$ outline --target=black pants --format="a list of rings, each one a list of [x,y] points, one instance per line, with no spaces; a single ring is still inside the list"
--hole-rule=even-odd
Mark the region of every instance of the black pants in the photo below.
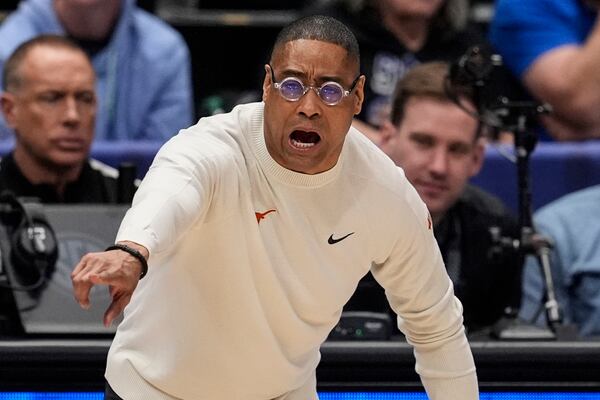
[[[105,382],[105,389],[104,400],[124,400],[116,394],[107,382]]]

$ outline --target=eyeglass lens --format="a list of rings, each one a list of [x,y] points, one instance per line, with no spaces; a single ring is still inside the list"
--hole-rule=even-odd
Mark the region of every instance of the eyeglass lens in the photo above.
[[[287,79],[280,83],[280,90],[283,97],[292,100],[296,100],[302,97],[304,93],[304,87],[301,82],[294,79]]]
[[[338,103],[343,96],[343,89],[340,87],[333,84],[324,84],[320,89],[319,96],[327,103]]]
[[[294,78],[285,78],[280,84],[280,90],[283,97],[289,100],[295,101],[301,98],[309,88],[304,86],[300,81]],[[324,102],[328,104],[337,104],[342,98],[344,93],[342,87],[333,83],[327,83],[317,89],[317,93]]]

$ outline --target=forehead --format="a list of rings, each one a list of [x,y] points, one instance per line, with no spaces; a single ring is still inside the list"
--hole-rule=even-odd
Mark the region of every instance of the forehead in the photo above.
[[[407,102],[405,106],[405,116],[402,122],[401,129],[410,132],[424,134],[435,137],[440,141],[472,143],[476,136],[478,124],[477,120],[472,116],[455,104],[449,101],[425,96],[413,96]]]
[[[86,56],[81,52],[65,47],[36,46],[27,53],[20,67],[20,73],[26,82],[52,84],[93,84],[95,77],[94,70]]]
[[[358,66],[356,60],[350,57],[346,49],[339,45],[332,43],[317,40],[301,39],[287,42],[279,46],[273,54],[271,65],[278,70],[286,70],[302,72],[307,75],[317,76],[328,76],[351,77],[352,80],[358,73]]]

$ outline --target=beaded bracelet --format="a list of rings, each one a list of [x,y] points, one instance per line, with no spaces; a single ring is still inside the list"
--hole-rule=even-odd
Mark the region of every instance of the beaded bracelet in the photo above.
[[[144,256],[137,250],[131,247],[124,244],[118,243],[109,247],[104,250],[106,251],[117,250],[121,250],[127,252],[138,260],[141,264],[142,269],[139,278],[140,280],[147,274],[148,270],[148,265],[146,260]]]

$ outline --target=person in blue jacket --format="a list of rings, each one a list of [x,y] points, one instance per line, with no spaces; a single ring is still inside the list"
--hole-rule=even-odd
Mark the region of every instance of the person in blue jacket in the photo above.
[[[576,327],[579,334],[584,337],[600,336],[600,248],[597,241],[600,236],[600,225],[597,221],[600,211],[600,185],[595,185],[566,195],[544,206],[535,213],[534,218],[537,231],[550,240],[553,245],[550,255],[550,264],[556,297],[562,313],[563,321]],[[522,307],[519,314],[524,320],[534,322],[542,326],[546,325],[546,315],[544,311],[545,289],[540,266],[535,258],[529,256],[524,267]]]
[[[600,64],[600,22],[597,17],[600,0],[498,0],[496,4],[495,16],[490,27],[490,41],[503,58],[504,62],[535,98],[551,105],[553,110],[552,115],[543,118],[543,124],[551,137],[558,141],[581,140],[600,138],[600,114],[597,110],[600,105],[600,75],[598,71]]]
[[[91,58],[97,77],[96,90],[98,97],[98,107],[95,131],[95,140],[105,141],[122,140],[150,140],[163,142],[191,123],[193,118],[193,92],[191,80],[191,66],[189,50],[181,35],[163,21],[138,7],[133,0],[92,0],[83,2],[76,0],[24,0],[14,12],[10,14],[0,26],[0,68],[17,46],[26,41],[41,34],[56,34],[68,36],[83,48]],[[14,136],[3,119],[0,122],[0,139],[9,139]]]

